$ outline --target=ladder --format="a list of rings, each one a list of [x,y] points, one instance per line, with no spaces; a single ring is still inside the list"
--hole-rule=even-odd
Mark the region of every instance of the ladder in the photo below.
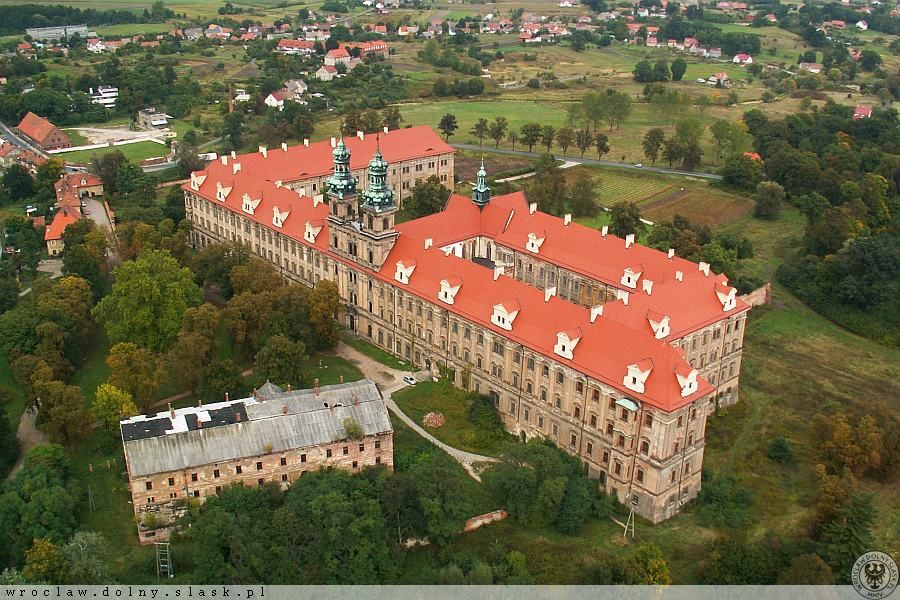
[[[167,542],[156,542],[155,545],[156,550],[157,576],[158,580],[162,577],[174,578],[174,570],[171,561],[169,543]]]

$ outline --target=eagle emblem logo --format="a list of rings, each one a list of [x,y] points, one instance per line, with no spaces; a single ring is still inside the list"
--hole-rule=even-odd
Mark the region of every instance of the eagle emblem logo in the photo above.
[[[851,581],[854,588],[860,595],[871,600],[881,600],[891,595],[898,586],[898,565],[888,553],[874,551],[865,553],[856,560],[851,571]]]

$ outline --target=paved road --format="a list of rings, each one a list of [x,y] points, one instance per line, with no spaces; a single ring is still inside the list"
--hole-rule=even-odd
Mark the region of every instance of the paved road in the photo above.
[[[380,388],[388,409],[419,434],[446,452],[459,462],[474,479],[481,480],[474,468],[474,463],[497,462],[495,458],[476,454],[454,448],[440,441],[404,413],[392,399],[392,394],[408,386],[402,381],[402,377],[410,372],[397,370],[382,364],[342,342],[338,345],[337,354],[351,361],[362,371],[364,375],[377,383]]]
[[[40,262],[37,269],[41,272],[49,273],[51,279],[59,278],[62,274],[62,266],[63,264],[61,259],[48,259]],[[31,292],[33,288],[29,287],[19,293],[19,297],[23,297]]]
[[[637,167],[632,164],[615,161],[565,156],[554,154],[557,158],[561,158],[568,162],[579,164],[598,165],[630,169],[638,171],[646,171],[658,173],[679,175],[714,180],[721,180],[722,176],[717,174],[685,171],[652,166]],[[453,148],[469,150],[537,158],[545,154],[538,152],[530,152],[522,150],[496,149],[485,146],[479,146],[474,144],[452,143]]]

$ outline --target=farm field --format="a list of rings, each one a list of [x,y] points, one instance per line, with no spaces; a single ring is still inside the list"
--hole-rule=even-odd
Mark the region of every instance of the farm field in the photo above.
[[[63,153],[55,155],[70,163],[86,163],[91,161],[93,157],[116,151],[121,151],[131,162],[139,162],[143,160],[167,155],[169,151],[167,146],[148,141],[116,146],[109,146],[101,148]]]

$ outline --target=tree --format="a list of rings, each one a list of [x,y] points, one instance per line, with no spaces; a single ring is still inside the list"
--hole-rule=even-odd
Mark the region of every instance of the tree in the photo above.
[[[105,255],[99,256],[91,252],[86,245],[82,244],[72,245],[66,245],[63,257],[63,273],[69,275],[75,275],[87,281],[90,285],[94,298],[100,298],[106,285],[106,278],[103,268],[106,260]]]
[[[682,159],[684,152],[684,145],[676,139],[667,139],[663,141],[663,147],[662,158],[671,167]]]
[[[0,188],[8,195],[11,200],[16,201],[32,196],[34,192],[34,182],[31,176],[25,167],[18,163],[13,163],[0,178]]]
[[[390,130],[394,130],[399,129],[403,118],[398,107],[387,107],[382,112],[382,120],[383,126],[388,128]]]
[[[239,148],[241,144],[244,126],[244,115],[239,111],[226,113],[223,118],[223,137],[225,137],[233,148]]]
[[[486,118],[479,118],[470,130],[470,134],[476,137],[479,141],[479,145],[482,145],[484,137],[488,134],[489,130],[489,124]]]
[[[591,147],[594,139],[593,134],[587,129],[579,129],[575,134],[575,138],[576,144],[580,151],[580,156],[583,157],[586,150]]]
[[[723,179],[726,183],[746,189],[754,189],[758,184],[762,176],[762,165],[760,162],[742,154],[734,154],[727,158],[721,172]]]
[[[535,175],[531,178],[527,188],[527,197],[538,204],[540,210],[556,215],[560,215],[564,212],[566,195],[565,178],[558,166],[554,157],[549,154],[543,154],[535,163]]]
[[[867,49],[861,52],[859,60],[859,66],[865,71],[872,72],[882,65],[882,56],[876,51]]]
[[[113,343],[128,340],[156,351],[164,351],[173,343],[181,326],[183,314],[188,307],[199,305],[202,299],[201,292],[193,281],[192,273],[186,268],[181,268],[168,251],[154,250],[143,253],[136,260],[125,262],[115,270],[115,282],[110,293],[94,309],[94,317],[105,326],[108,337]]]
[[[598,159],[601,159],[604,154],[608,153],[610,149],[608,141],[608,136],[604,133],[598,132],[594,138],[594,144],[598,154]]]
[[[755,202],[754,214],[759,218],[773,220],[777,218],[782,206],[783,201],[785,197],[784,188],[776,182],[765,181],[758,184],[754,198]]]
[[[871,494],[858,492],[853,494],[833,519],[823,525],[819,539],[818,552],[831,567],[833,572],[837,574],[840,582],[848,583],[852,565],[857,558],[874,547],[874,541],[871,530],[877,515]]]
[[[301,388],[306,382],[305,368],[309,357],[307,353],[305,344],[301,342],[293,342],[283,335],[275,335],[270,338],[256,356],[255,363],[255,373],[280,386],[292,385]]]
[[[2,274],[0,277],[0,314],[1,314],[15,307],[18,301],[20,288],[18,281],[12,274]]]
[[[569,208],[574,216],[596,216],[600,209],[596,202],[596,191],[597,183],[593,178],[586,174],[580,174],[568,187],[568,196]]]
[[[563,155],[567,154],[568,149],[575,141],[576,133],[571,127],[562,127],[556,131],[556,143],[562,150]]]
[[[660,150],[665,139],[665,134],[662,128],[655,127],[648,130],[643,139],[642,144],[643,151],[646,158],[650,159],[652,164],[655,164],[656,160],[659,158]]]
[[[230,394],[232,398],[241,397],[246,388],[241,373],[241,368],[232,361],[227,359],[215,361],[209,364],[205,371],[197,392],[198,398],[207,403],[224,401],[226,394]]]
[[[67,385],[60,381],[39,382],[35,386],[35,390],[42,402],[42,409],[37,420],[53,442],[71,445],[89,434],[91,421],[90,416],[84,405],[84,401],[81,389],[75,386]]]
[[[674,60],[671,65],[671,75],[672,81],[681,81],[685,72],[687,68],[687,63],[684,59],[679,57]]]
[[[23,573],[26,580],[34,583],[59,584],[68,582],[71,570],[71,565],[60,548],[48,538],[35,539],[31,547],[26,553],[26,561]]]
[[[543,145],[547,148],[547,152],[549,153],[553,143],[555,134],[555,128],[550,125],[545,125],[541,131],[541,141]]]
[[[834,585],[835,579],[832,568],[820,557],[812,552],[794,557],[788,567],[778,575],[777,584],[782,585]]]
[[[117,176],[124,165],[128,164],[128,160],[120,150],[115,151],[101,155],[93,160],[91,166],[91,171],[95,174],[103,181],[104,187],[104,192],[109,195],[115,194],[119,191],[116,185]]]
[[[155,398],[157,390],[161,382],[161,375],[157,357],[149,350],[130,342],[122,342],[112,346],[105,362],[111,370],[106,383],[125,392],[131,396],[139,408],[147,409]]]
[[[653,67],[649,60],[640,60],[635,66],[633,73],[634,81],[641,83],[646,83],[655,81],[655,76]]]
[[[642,544],[632,558],[636,565],[638,571],[643,574],[641,583],[652,585],[670,585],[672,581],[669,568],[661,549],[656,545],[651,543],[649,544]]]
[[[19,443],[16,436],[17,427],[15,427],[7,412],[7,407],[13,398],[13,392],[8,388],[4,387],[0,387],[0,476],[5,477],[9,470],[15,463],[19,455]]]
[[[197,146],[183,141],[175,147],[175,159],[179,175],[184,178],[189,177],[192,172],[202,170],[205,163],[199,156],[199,150]]]
[[[251,257],[246,263],[237,265],[231,268],[229,275],[232,290],[235,295],[247,292],[257,293],[265,291],[274,291],[284,286],[284,280],[275,270],[271,263],[257,257]]]
[[[646,230],[646,226],[641,220],[641,215],[640,210],[636,204],[622,201],[617,203],[610,208],[610,220],[609,231],[615,235],[623,238],[627,235],[632,233],[637,236],[641,234]]]
[[[411,196],[407,197],[404,202],[404,211],[413,218],[417,218],[440,212],[451,195],[451,190],[442,185],[439,178],[435,175],[431,175],[427,180],[417,180],[412,190]]]
[[[507,141],[511,144],[513,150],[515,150],[515,146],[519,139],[518,133],[513,130],[508,132],[506,137]]]
[[[503,138],[509,125],[508,121],[504,116],[499,116],[490,124],[488,133],[489,137],[495,141],[495,148],[499,147],[499,143]]]
[[[340,298],[336,284],[329,280],[320,280],[314,287],[310,296],[309,305],[309,319],[313,334],[316,349],[329,349],[334,347],[339,339],[339,330],[335,320],[340,304]]]
[[[777,436],[768,446],[766,454],[769,459],[784,464],[792,462],[793,456],[790,444],[783,436]]]
[[[664,60],[658,60],[655,64],[653,70],[653,76],[654,80],[659,82],[668,81],[671,76],[668,63]]]
[[[520,128],[521,139],[522,143],[528,146],[528,152],[531,152],[534,145],[540,140],[543,130],[542,126],[538,123],[534,122],[529,122],[522,125]]]
[[[91,409],[94,415],[105,427],[108,433],[114,433],[118,431],[118,425],[120,420],[139,414],[138,408],[134,403],[130,394],[109,384],[105,383],[97,387]]]
[[[742,123],[721,119],[713,122],[710,127],[710,131],[717,149],[717,155],[720,159],[724,153],[733,154],[741,150],[746,138],[746,126]]]
[[[611,131],[614,125],[618,128],[629,117],[632,107],[632,103],[631,96],[627,93],[608,89],[606,93],[606,119],[609,124]]]

